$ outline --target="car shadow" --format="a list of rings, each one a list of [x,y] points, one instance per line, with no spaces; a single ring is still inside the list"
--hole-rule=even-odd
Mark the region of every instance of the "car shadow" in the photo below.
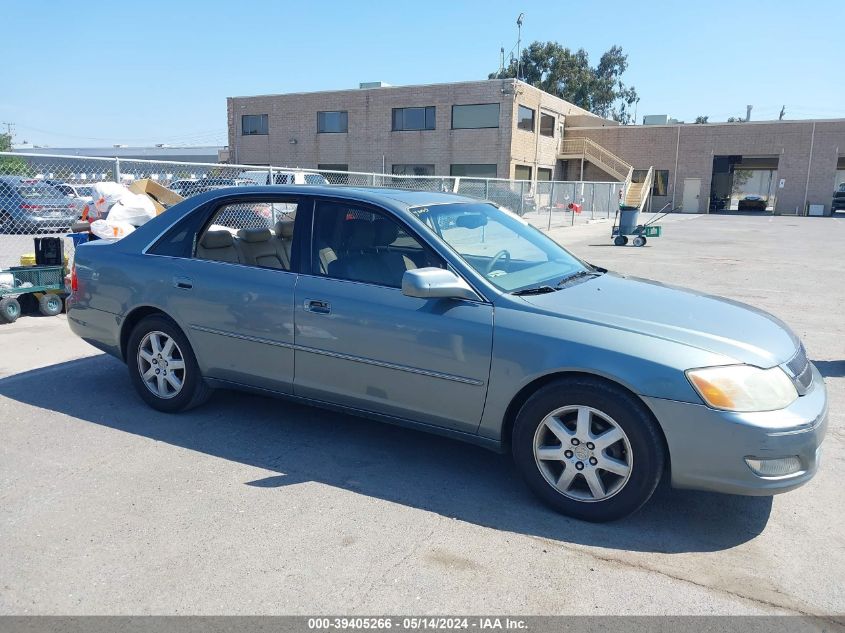
[[[267,397],[224,391],[216,393],[208,404],[190,412],[177,415],[159,413],[146,406],[135,394],[124,366],[111,357],[99,355],[42,368],[0,379],[0,395],[21,403],[64,414],[83,422],[96,424],[275,472],[271,476],[242,483],[272,492],[276,489],[305,482],[318,482],[483,526],[557,541],[622,550],[669,553],[717,551],[732,548],[757,536],[766,526],[772,507],[771,497],[744,497],[675,490],[661,484],[651,501],[635,515],[611,524],[592,524],[566,518],[544,507],[524,484],[508,456],[446,438]]]
[[[827,378],[840,377],[845,377],[845,360],[835,360],[831,361],[827,360],[826,361],[814,360],[813,363],[822,375]]]

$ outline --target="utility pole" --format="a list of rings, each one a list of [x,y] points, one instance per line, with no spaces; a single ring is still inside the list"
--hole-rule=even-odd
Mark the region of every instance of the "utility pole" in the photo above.
[[[521,28],[523,24],[524,13],[520,13],[516,21],[518,28],[517,56],[517,68],[516,79],[520,81],[521,61]]]
[[[503,45],[500,49],[500,67],[499,76],[500,78],[504,78],[505,59],[505,53]]]
[[[785,115],[785,105],[783,105],[781,110],[779,114],[779,121],[782,121]]]

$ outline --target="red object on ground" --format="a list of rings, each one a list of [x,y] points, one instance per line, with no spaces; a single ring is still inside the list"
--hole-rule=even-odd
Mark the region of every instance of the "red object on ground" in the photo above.
[[[581,204],[573,203],[569,203],[568,206],[569,209],[574,211],[575,213],[580,214],[582,209],[582,205]]]

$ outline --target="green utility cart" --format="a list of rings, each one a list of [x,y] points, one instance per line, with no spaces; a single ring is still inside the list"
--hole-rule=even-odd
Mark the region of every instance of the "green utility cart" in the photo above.
[[[37,303],[39,311],[46,316],[54,316],[60,314],[63,310],[66,293],[64,285],[64,266],[20,266],[12,267],[7,270],[0,270],[0,323],[11,323],[17,320],[21,313],[21,299],[32,297]]]

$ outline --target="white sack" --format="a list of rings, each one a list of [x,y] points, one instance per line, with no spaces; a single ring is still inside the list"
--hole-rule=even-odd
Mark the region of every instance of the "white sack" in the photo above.
[[[89,219],[93,220],[105,218],[108,214],[111,207],[118,202],[125,196],[131,193],[126,187],[120,184],[112,182],[98,182],[93,185],[93,208],[89,204]]]
[[[118,222],[110,220],[97,220],[91,223],[90,230],[94,235],[102,239],[120,239],[132,233],[135,229],[131,224],[124,222]]]
[[[145,195],[129,192],[110,208],[108,215],[108,221],[125,222],[137,227],[142,225],[156,216],[156,210],[152,200]]]

